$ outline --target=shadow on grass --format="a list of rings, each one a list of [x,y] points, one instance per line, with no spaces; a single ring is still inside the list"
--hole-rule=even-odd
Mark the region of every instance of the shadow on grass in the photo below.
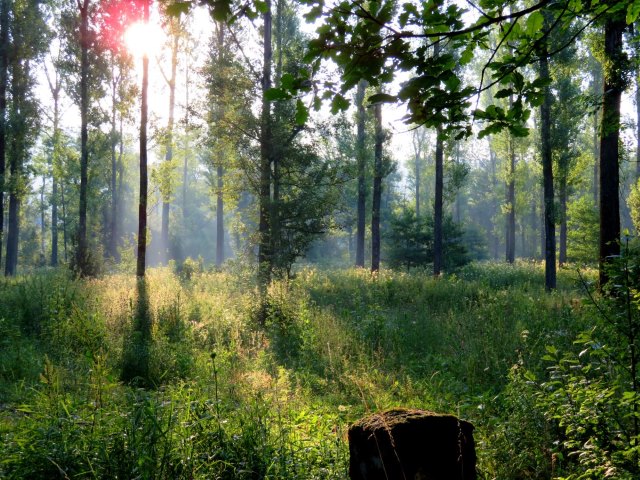
[[[150,362],[152,338],[152,319],[149,304],[149,299],[146,278],[137,278],[137,295],[136,306],[129,336],[124,338],[121,380],[126,383],[135,386],[148,388],[153,386],[150,376]]]

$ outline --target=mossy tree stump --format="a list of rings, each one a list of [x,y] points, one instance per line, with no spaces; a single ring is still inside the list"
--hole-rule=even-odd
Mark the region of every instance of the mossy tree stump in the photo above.
[[[350,454],[350,480],[476,480],[476,457],[473,436],[473,425],[454,416],[437,414],[419,410],[395,409],[365,417],[351,426],[348,433]]]

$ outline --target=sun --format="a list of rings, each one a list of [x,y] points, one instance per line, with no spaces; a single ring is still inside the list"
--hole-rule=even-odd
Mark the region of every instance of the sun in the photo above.
[[[160,26],[154,23],[135,22],[128,27],[124,35],[125,44],[129,52],[135,57],[139,58],[144,56],[151,57],[155,55],[161,50],[166,37]]]

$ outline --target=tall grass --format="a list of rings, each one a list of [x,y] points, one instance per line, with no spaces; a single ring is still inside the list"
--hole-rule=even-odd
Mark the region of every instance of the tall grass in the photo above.
[[[348,424],[367,412],[401,405],[459,414],[476,422],[482,470],[500,479],[498,459],[509,454],[508,446],[496,447],[506,411],[488,407],[492,398],[509,395],[513,388],[512,366],[526,363],[529,369],[544,368],[538,361],[547,343],[569,342],[586,321],[571,271],[560,272],[560,292],[545,295],[542,269],[536,265],[509,266],[484,264],[465,268],[457,276],[435,279],[426,274],[383,271],[375,277],[363,270],[327,271],[303,268],[292,281],[272,284],[269,293],[266,326],[260,327],[253,321],[260,303],[251,276],[245,271],[192,272],[175,276],[168,268],[151,270],[147,287],[152,339],[149,354],[150,389],[124,385],[119,381],[136,307],[136,280],[123,274],[78,282],[59,271],[6,281],[0,290],[0,431],[3,443],[0,471],[1,478],[275,478],[325,479],[346,477],[347,453],[345,433]]]

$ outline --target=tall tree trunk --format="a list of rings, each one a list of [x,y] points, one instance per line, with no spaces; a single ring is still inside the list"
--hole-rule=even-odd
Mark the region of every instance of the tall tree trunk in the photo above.
[[[223,196],[224,186],[223,149],[219,148],[217,154],[217,194],[216,217],[216,265],[221,266],[224,261],[224,201]],[[217,37],[218,46],[217,50],[218,54],[218,64],[223,66],[224,56],[224,32],[225,24],[219,21],[218,26],[218,39]],[[217,107],[219,120],[223,117],[223,105],[221,101]]]
[[[384,136],[382,126],[382,121],[381,104],[377,103],[374,107],[375,131],[374,168],[373,185],[372,210],[371,236],[372,240],[371,272],[378,272],[380,265],[380,216],[382,188],[383,164],[383,144]]]
[[[272,259],[270,231],[271,227],[270,210],[272,149],[271,122],[271,103],[266,97],[266,93],[271,87],[272,47],[272,23],[271,0],[266,0],[266,9],[264,13],[263,44],[263,64],[261,128],[260,141],[261,147],[260,168],[259,203],[259,235],[258,256],[259,282],[263,296],[266,292],[266,288],[271,279]]]
[[[516,159],[513,136],[509,133],[508,144],[508,159],[507,184],[507,189],[506,202],[507,206],[506,223],[506,237],[505,241],[506,251],[506,261],[512,265],[515,260],[515,167]]]
[[[433,258],[433,273],[436,277],[441,274],[443,266],[443,194],[444,172],[444,145],[442,128],[439,127],[435,130],[437,135],[435,153],[435,185],[434,208],[434,235]]]
[[[223,177],[224,173],[224,169],[221,163],[221,159],[219,159],[217,170],[217,202],[216,219],[217,223],[216,228],[216,265],[221,266],[224,261],[224,203],[223,196],[224,182]]]
[[[560,196],[559,201],[560,228],[559,251],[559,265],[564,266],[567,261],[567,213],[568,191],[566,172],[564,172],[560,179],[559,191]]]
[[[46,223],[45,212],[46,209],[45,204],[45,196],[46,178],[46,174],[43,174],[42,178],[42,182],[40,194],[40,221],[41,223],[40,227],[41,231],[40,240],[40,251],[41,259],[45,259],[46,243],[45,239],[46,237],[46,230],[45,221]],[[47,265],[44,262],[42,266]]]
[[[182,192],[182,214],[183,222],[187,215],[187,208],[186,204],[188,184],[188,162],[190,150],[190,142],[189,137],[190,123],[189,108],[190,110],[189,87],[189,77],[190,65],[185,65],[185,120],[184,154],[183,167]]]
[[[2,262],[2,255],[4,236],[4,198],[6,170],[6,121],[7,99],[8,67],[8,52],[9,44],[8,40],[9,18],[9,6],[10,0],[0,0],[0,266]]]
[[[610,63],[604,70],[604,86],[600,151],[600,231],[599,254],[599,284],[601,288],[608,280],[606,269],[610,257],[619,255],[620,251],[619,239],[620,233],[619,188],[619,151],[620,113],[621,96],[625,87],[623,61],[625,55],[623,49],[623,32],[626,25],[622,19],[614,18],[607,20],[604,31],[605,39],[605,57]]]
[[[640,179],[640,64],[636,71],[636,90],[635,94],[636,106],[636,172],[636,176],[635,180]]]
[[[497,192],[498,181],[497,180],[497,160],[495,151],[490,148],[489,152],[491,173],[491,179],[492,191]],[[493,259],[497,261],[499,257],[499,248],[500,240],[498,234],[495,232],[495,226],[493,231],[491,231],[491,235],[493,242]],[[497,196],[494,195],[492,199],[492,214],[497,216],[499,207],[499,202]]]
[[[173,39],[171,54],[171,75],[167,82],[169,87],[169,115],[167,127],[166,147],[165,162],[170,163],[173,159],[173,138],[175,107],[176,79],[177,66],[179,43],[179,18],[170,20],[177,23],[172,27]],[[169,191],[164,193],[163,197],[161,223],[161,261],[164,263],[170,259],[169,246],[169,227],[170,199],[167,197],[172,193]]]
[[[546,86],[544,92],[544,98],[541,108],[541,150],[543,174],[545,245],[545,289],[549,291],[556,288],[556,249],[555,226],[554,198],[553,165],[551,143],[551,104],[552,100],[550,88]],[[548,56],[546,42],[543,42],[540,58],[540,76],[543,80],[549,78]]]
[[[413,131],[412,141],[414,150],[415,168],[415,210],[416,218],[420,219],[420,208],[421,194],[420,190],[421,178],[421,166],[423,149],[426,135],[425,134],[426,130],[422,128],[423,129],[417,129]]]
[[[148,184],[147,161],[147,134],[148,104],[149,58],[145,52],[142,61],[143,68],[142,73],[141,104],[140,137],[139,151],[140,161],[140,186],[139,199],[137,257],[137,263],[136,274],[139,279],[144,279],[146,271],[146,255],[147,233],[147,194]],[[148,22],[149,16],[149,0],[145,0],[144,5],[143,18],[144,22]]]
[[[111,205],[109,232],[109,255],[112,259],[117,260],[118,252],[117,243],[118,233],[117,229],[118,209],[117,180],[117,154],[116,152],[118,143],[117,120],[117,89],[118,83],[115,76],[114,68],[112,65],[112,73],[111,88],[112,86],[111,99],[112,103],[111,108],[111,136],[110,140],[111,160],[110,183]]]
[[[88,53],[89,45],[89,23],[88,16],[89,0],[84,0],[79,6],[81,19],[80,32],[81,59],[80,82],[81,140],[80,177],[79,216],[76,261],[77,274],[82,277],[87,275],[89,266],[87,232],[88,154],[88,120],[89,98],[88,94],[89,70],[90,66]]]
[[[59,110],[59,94],[61,85],[56,76],[55,84],[51,84],[52,95],[54,104],[53,127],[53,149],[51,162],[52,170],[51,218],[51,253],[50,264],[54,267],[58,265],[58,180],[57,173],[59,166],[60,158],[60,138],[59,119],[60,115]]]
[[[64,185],[62,182],[60,186],[61,202],[62,211],[63,235],[63,248],[64,258],[65,264],[68,260],[68,233],[67,224],[66,205],[64,193]]]
[[[365,174],[366,170],[365,133],[366,112],[364,106],[364,99],[367,84],[365,80],[360,80],[357,87],[356,97],[357,119],[357,134],[356,145],[357,165],[358,185],[357,208],[356,233],[356,258],[355,265],[358,267],[364,267],[364,261],[366,217],[366,179]]]
[[[595,111],[593,117],[593,154],[594,158],[593,171],[593,196],[594,204],[598,206],[599,196],[599,175],[600,153],[600,127],[599,114],[602,107],[598,107]],[[602,85],[603,79],[597,64],[594,66],[593,91],[594,96],[599,97],[602,92]]]

